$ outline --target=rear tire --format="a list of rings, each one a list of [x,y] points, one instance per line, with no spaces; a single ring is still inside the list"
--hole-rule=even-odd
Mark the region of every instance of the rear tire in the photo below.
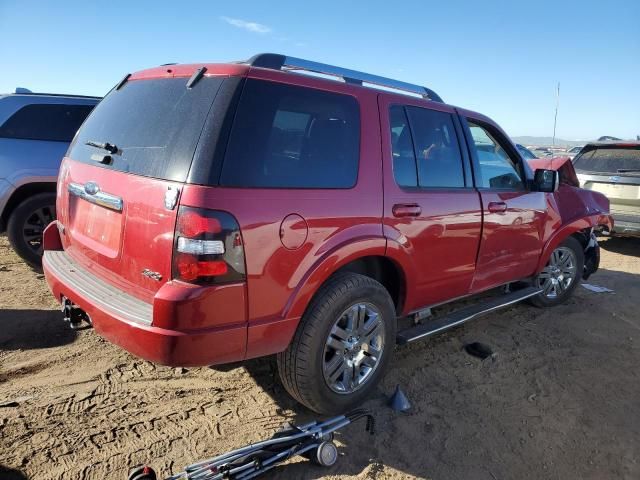
[[[7,226],[7,233],[10,244],[18,255],[29,265],[36,268],[40,268],[43,251],[42,244],[42,234],[47,225],[56,218],[56,193],[39,193],[28,198],[18,205],[11,214]]]
[[[584,267],[584,249],[578,240],[573,237],[568,237],[554,250],[546,266],[538,275],[534,281],[534,285],[544,289],[543,292],[530,299],[530,303],[538,307],[550,307],[558,305],[564,302],[570,297],[582,278]]]
[[[382,377],[391,359],[395,345],[396,329],[396,318],[394,305],[388,292],[379,282],[360,274],[347,273],[337,275],[324,285],[309,305],[288,348],[277,356],[279,375],[284,386],[291,396],[310,409],[321,414],[332,414],[341,413],[365,401]]]

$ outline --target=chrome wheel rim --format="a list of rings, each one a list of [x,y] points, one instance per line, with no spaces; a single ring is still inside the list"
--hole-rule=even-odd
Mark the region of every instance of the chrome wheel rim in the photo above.
[[[39,255],[42,255],[43,251],[42,238],[44,229],[55,219],[55,206],[45,206],[33,211],[26,220],[23,226],[22,235],[24,243],[34,252]]]
[[[357,303],[345,310],[334,323],[326,340],[323,355],[323,376],[328,387],[334,392],[341,394],[350,394],[362,387],[372,376],[378,367],[382,358],[384,347],[384,326],[382,316],[378,308],[369,303]]]
[[[549,299],[555,299],[562,295],[573,283],[577,275],[577,261],[575,253],[572,249],[565,247],[559,247],[553,251],[548,263],[538,276],[537,281],[537,286],[542,289],[542,294]]]

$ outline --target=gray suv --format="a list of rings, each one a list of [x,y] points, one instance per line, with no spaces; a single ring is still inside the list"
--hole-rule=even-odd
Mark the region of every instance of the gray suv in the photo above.
[[[12,247],[30,265],[39,267],[42,253],[42,231],[55,216],[56,182],[60,163],[78,128],[101,98],[95,97],[20,92],[14,94],[0,95],[0,233],[6,232]]]

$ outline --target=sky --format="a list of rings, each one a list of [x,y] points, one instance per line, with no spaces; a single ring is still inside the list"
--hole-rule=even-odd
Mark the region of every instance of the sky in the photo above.
[[[406,1],[240,1],[232,2],[191,0],[182,2],[101,0],[65,1],[0,0],[0,93],[9,93],[21,86],[39,92],[104,95],[124,74],[165,63],[215,62],[246,59],[259,52],[282,53],[429,86],[448,103],[484,113],[499,123],[511,135],[552,136],[557,85],[561,83],[556,137],[568,140],[593,139],[606,134],[630,139],[640,135],[640,0],[578,1]]]

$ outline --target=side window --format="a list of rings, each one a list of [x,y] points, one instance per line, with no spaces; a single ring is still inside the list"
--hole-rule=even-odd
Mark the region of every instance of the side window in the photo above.
[[[42,104],[31,104],[23,107],[11,116],[0,128],[0,137],[7,138],[49,141],[70,142],[84,120],[92,110],[94,106],[85,105]]]
[[[393,168],[394,177],[397,184],[402,187],[417,187],[417,174],[415,156],[412,138],[408,120],[405,111],[404,107],[396,105],[390,107],[390,121]]]
[[[359,105],[356,99],[350,96],[301,87],[250,79],[246,83],[237,110],[222,168],[220,183],[225,186],[275,188],[350,188],[355,185],[358,173],[360,134]]]
[[[418,182],[419,187],[465,187],[462,158],[451,114],[417,107],[407,107],[410,122],[412,130],[417,162]]]
[[[394,177],[398,186],[409,187],[465,187],[462,159],[451,115],[447,113],[416,107],[394,105],[390,109],[390,123]]]
[[[480,178],[476,180],[479,187],[495,189],[519,190],[524,189],[524,184],[517,167],[517,162],[510,158],[507,152],[487,129],[470,121],[469,125],[474,144],[475,149],[479,164],[480,174]]]

